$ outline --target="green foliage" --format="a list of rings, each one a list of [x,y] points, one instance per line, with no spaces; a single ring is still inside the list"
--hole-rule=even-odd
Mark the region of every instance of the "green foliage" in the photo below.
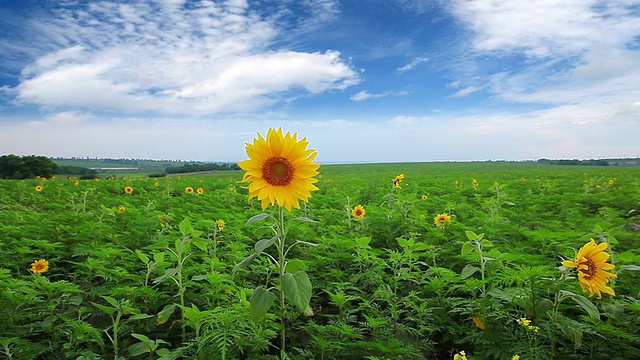
[[[234,171],[166,178],[106,178],[97,180],[33,179],[0,181],[0,249],[4,255],[0,275],[0,353],[10,359],[118,359],[261,359],[278,358],[283,328],[289,359],[450,359],[462,350],[472,359],[510,359],[515,353],[526,359],[640,358],[640,288],[640,254],[636,248],[640,224],[640,169],[619,167],[565,167],[515,163],[323,165],[319,189],[305,206],[281,221],[276,213],[262,213],[259,202],[247,200],[247,192],[237,182],[242,175]],[[560,267],[562,260],[571,258],[590,238],[609,243],[616,296],[588,297],[572,273]],[[360,203],[367,209],[365,219],[357,224],[344,210]],[[49,270],[39,275],[31,273],[29,264],[41,258],[49,260]],[[453,218],[444,231],[434,226],[433,217],[447,211]],[[407,175],[399,188],[393,188],[393,178],[400,173]],[[185,187],[202,188],[204,193],[185,194]],[[131,195],[123,192],[127,185],[135,189]],[[531,322],[527,327],[517,321],[524,318]],[[217,227],[218,219],[225,222],[223,230]]]

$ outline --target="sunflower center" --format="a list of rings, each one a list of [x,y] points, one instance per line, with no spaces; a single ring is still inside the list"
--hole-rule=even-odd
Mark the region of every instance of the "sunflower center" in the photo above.
[[[597,273],[598,269],[595,263],[595,262],[590,259],[587,259],[580,264],[582,265],[586,265],[588,269],[580,269],[580,273],[581,272],[586,275],[584,279],[589,280],[590,279]]]
[[[294,172],[294,168],[290,161],[283,157],[272,157],[266,160],[262,168],[263,178],[270,184],[276,186],[285,186],[292,182]]]

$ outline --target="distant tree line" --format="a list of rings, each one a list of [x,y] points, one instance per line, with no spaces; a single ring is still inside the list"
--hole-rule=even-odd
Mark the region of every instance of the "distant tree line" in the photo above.
[[[73,175],[80,175],[80,176],[84,175],[88,176],[93,177],[97,176],[97,171],[89,168],[85,167],[66,165],[58,165],[54,173],[56,174]]]
[[[182,166],[176,167],[167,167],[165,171],[167,174],[188,173],[207,171],[218,170],[239,170],[240,168],[234,163],[205,163],[207,164],[190,163]]]
[[[543,164],[560,165],[571,165],[594,166],[608,166],[610,165],[608,161],[603,159],[597,159],[599,160],[591,159],[587,160],[571,159],[564,159],[554,160],[542,158],[542,159],[537,160],[537,163]]]
[[[21,179],[34,178],[38,176],[48,178],[52,177],[55,173],[57,166],[50,158],[43,156],[30,155],[26,156],[19,156],[12,154],[0,156],[0,177],[3,179]]]

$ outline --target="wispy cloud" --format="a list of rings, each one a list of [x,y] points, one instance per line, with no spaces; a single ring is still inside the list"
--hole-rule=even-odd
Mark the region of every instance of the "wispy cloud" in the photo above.
[[[422,57],[416,57],[410,62],[406,65],[403,66],[396,69],[397,72],[401,73],[409,70],[413,70],[417,66],[422,63],[428,61],[428,58]]]
[[[455,98],[458,97],[463,97],[467,95],[471,94],[483,89],[484,88],[480,87],[470,86],[471,87],[467,87],[458,91],[452,95],[450,96]]]
[[[344,89],[359,82],[358,73],[334,51],[314,52],[300,52],[274,49],[270,46],[279,36],[279,27],[243,0],[221,2],[184,3],[180,1],[165,1],[157,3],[135,1],[125,4],[102,2],[63,6],[53,11],[53,16],[39,18],[30,23],[29,31],[48,34],[51,41],[46,44],[32,44],[48,48],[54,43],[58,51],[48,51],[23,70],[20,84],[8,91],[18,101],[54,109],[89,108],[130,112],[162,112],[191,115],[252,111],[292,96],[296,92],[315,94],[336,89]],[[335,10],[333,1],[324,1],[319,8],[327,14]]]
[[[361,91],[354,95],[350,97],[351,100],[356,101],[362,101],[374,98],[380,98],[390,96],[405,96],[410,94],[411,92],[405,90],[397,91],[388,91],[380,93],[370,93],[366,91]]]

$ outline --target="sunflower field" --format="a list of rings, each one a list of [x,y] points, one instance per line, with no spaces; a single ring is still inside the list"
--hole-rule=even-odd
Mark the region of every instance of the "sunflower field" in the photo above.
[[[245,170],[160,178],[128,177],[88,180],[65,178],[0,181],[0,354],[9,359],[570,359],[640,359],[640,168],[564,166],[501,162],[316,165],[305,140],[272,132],[247,145],[248,160],[238,163]]]

